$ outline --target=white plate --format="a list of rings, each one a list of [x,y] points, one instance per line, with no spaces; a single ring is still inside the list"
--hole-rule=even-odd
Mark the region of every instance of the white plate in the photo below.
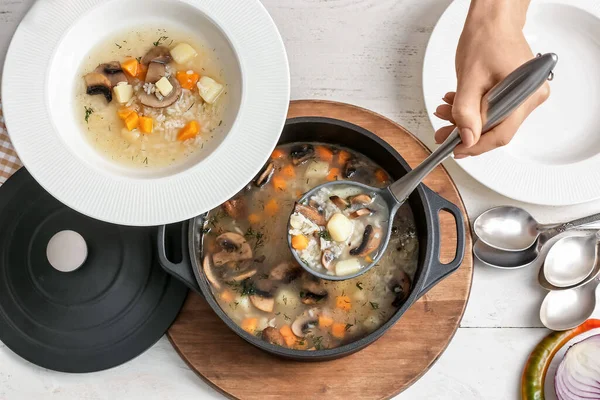
[[[555,52],[559,58],[554,79],[551,83],[551,97],[528,118],[509,145],[478,157],[457,160],[458,165],[484,185],[508,197],[525,202],[544,205],[567,205],[581,203],[600,198],[600,2],[596,0],[532,0],[524,33],[534,53]],[[426,107],[435,130],[445,123],[432,115],[445,92],[457,90],[454,63],[455,51],[469,6],[469,0],[456,0],[447,9],[434,29],[426,51],[423,74],[423,87]]]
[[[258,0],[38,0],[23,20],[12,40],[5,63],[2,85],[3,110],[11,140],[26,168],[47,191],[69,207],[99,220],[126,225],[149,226],[176,222],[191,218],[219,205],[245,186],[263,166],[277,142],[286,118],[290,93],[289,69],[285,48],[274,22]],[[223,118],[224,140],[217,141],[182,164],[157,171],[126,168],[109,162],[90,147],[81,133],[74,112],[74,85],[80,64],[90,49],[107,38],[127,29],[147,24],[170,27],[205,39],[216,47],[224,67],[224,75],[228,84],[230,107]]]

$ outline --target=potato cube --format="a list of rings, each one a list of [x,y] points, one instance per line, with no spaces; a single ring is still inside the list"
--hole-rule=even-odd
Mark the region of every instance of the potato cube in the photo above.
[[[162,78],[155,83],[155,86],[159,91],[165,97],[169,95],[173,89],[173,87],[169,80],[165,77],[163,76]]]
[[[178,43],[174,48],[170,50],[171,55],[174,61],[179,64],[183,64],[189,61],[193,58],[197,56],[197,53],[192,46],[186,43]]]
[[[117,101],[117,102],[122,103],[126,103],[132,98],[133,94],[133,87],[125,82],[119,82],[113,89],[114,94]]]
[[[211,78],[206,76],[202,76],[197,84],[198,89],[201,96],[206,102],[210,104],[214,103],[221,94],[223,92],[224,86]]]
[[[344,276],[351,275],[358,272],[361,268],[360,261],[356,258],[349,259],[340,261],[335,264],[335,272],[337,276]]]
[[[327,224],[327,229],[331,236],[334,241],[339,242],[344,242],[349,238],[352,233],[353,229],[353,222],[341,213],[335,213],[330,219]]]

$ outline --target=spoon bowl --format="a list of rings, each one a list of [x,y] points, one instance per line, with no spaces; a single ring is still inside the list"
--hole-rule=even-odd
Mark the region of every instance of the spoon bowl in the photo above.
[[[562,331],[574,328],[582,324],[593,315],[600,298],[600,286],[597,281],[595,284],[582,286],[574,289],[559,291],[552,291],[547,294],[540,309],[540,319],[546,328],[556,331]]]
[[[533,245],[540,235],[539,224],[526,210],[517,207],[503,206],[490,209],[479,216],[474,223],[474,230],[476,234],[481,241],[489,246],[506,251],[522,251],[528,249]]]
[[[545,279],[554,286],[565,287],[576,285],[582,282],[592,273],[597,262],[597,251],[598,233],[593,235],[581,236],[573,236],[560,239],[555,243],[549,251],[545,260],[543,270]]]
[[[510,270],[523,268],[535,263],[539,257],[541,248],[541,242],[538,242],[526,249],[521,251],[504,251],[490,246],[480,240],[476,240],[473,249],[474,255],[482,262],[490,267]]]

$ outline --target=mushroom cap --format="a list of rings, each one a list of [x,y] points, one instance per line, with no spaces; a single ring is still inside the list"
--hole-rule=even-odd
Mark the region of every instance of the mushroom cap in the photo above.
[[[246,212],[246,206],[244,198],[242,197],[235,199],[231,199],[222,204],[223,210],[232,218],[237,219],[243,217]]]
[[[324,250],[322,255],[321,262],[324,267],[328,270],[332,270],[333,269],[333,265],[332,263],[335,258],[335,255],[331,250],[327,249],[328,250]]]
[[[293,165],[299,165],[305,162],[314,156],[315,151],[313,146],[309,144],[303,144],[299,145],[293,146],[290,152],[290,157],[291,155]]]
[[[169,95],[164,97],[161,101],[157,98],[155,94],[149,94],[144,91],[140,91],[138,96],[142,104],[149,107],[158,108],[164,108],[169,106],[176,102],[179,98],[182,92],[181,87],[177,79],[172,76],[171,75],[168,79],[173,87],[173,89]]]
[[[261,336],[263,340],[268,341],[266,342],[276,345],[283,346],[285,345],[285,341],[279,330],[273,327],[266,327],[262,332]]]
[[[86,85],[86,93],[89,95],[94,95],[103,94],[109,104],[112,100],[111,81],[103,74],[95,72],[85,74],[84,78]]]
[[[266,297],[261,294],[254,294],[249,296],[251,303],[258,309],[265,312],[272,312],[274,308],[275,300],[272,296],[270,297]]]
[[[296,336],[301,337],[305,337],[310,331],[318,326],[318,317],[309,315],[311,310],[309,310],[295,319],[291,326],[292,331]]]
[[[206,277],[208,281],[212,284],[215,289],[219,290],[221,287],[221,285],[215,274],[213,270],[213,264],[211,255],[207,255],[204,257],[203,264],[203,270]]]
[[[272,162],[267,163],[265,166],[258,175],[254,182],[257,187],[261,187],[265,185],[270,179],[273,174],[274,170],[274,163]]]
[[[302,283],[301,288],[300,299],[303,304],[316,304],[323,299],[327,298],[328,294],[320,279],[311,276],[305,278]]]
[[[286,284],[292,282],[300,276],[302,272],[302,268],[295,263],[289,262],[282,262],[271,269],[269,275],[269,279],[282,282]]]
[[[146,65],[152,62],[154,62],[166,64],[172,61],[172,59],[169,48],[162,46],[154,46],[147,52],[141,60],[141,63]]]
[[[294,212],[301,214],[305,217],[310,220],[314,223],[320,226],[324,226],[327,222],[324,215],[319,212],[316,208],[298,203],[296,203],[294,208]]]
[[[121,66],[118,61],[111,61],[111,62],[98,65],[94,72],[100,73],[107,77],[111,83],[111,88],[115,86],[121,82],[128,82],[128,78],[123,71]]]
[[[242,235],[232,232],[227,232],[217,237],[216,242],[221,247],[222,251],[213,255],[213,261],[216,266],[221,266],[233,261],[243,261],[252,259],[252,250],[249,244]]]
[[[148,69],[146,75],[145,82],[151,83],[155,83],[159,80],[166,75],[166,68],[164,64],[156,62],[149,62]]]
[[[368,208],[361,208],[363,209],[359,209],[351,213],[349,216],[350,219],[357,219],[363,216],[369,216],[375,213],[374,212],[374,211]]]
[[[357,195],[350,198],[350,202],[353,204],[364,205],[369,205],[373,201],[372,197],[366,194],[362,193]]]
[[[332,196],[330,196],[329,199],[332,203],[342,210],[344,210],[350,206],[349,202],[346,200],[336,195]]]
[[[357,247],[350,250],[350,255],[355,256],[365,256],[378,249],[380,245],[382,238],[382,230],[379,228],[375,228],[371,225],[366,225],[361,244]]]

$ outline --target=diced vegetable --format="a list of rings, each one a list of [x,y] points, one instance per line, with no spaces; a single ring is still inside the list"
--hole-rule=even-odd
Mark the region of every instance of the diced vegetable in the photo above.
[[[309,243],[309,240],[306,236],[302,235],[293,235],[291,241],[292,247],[297,250],[303,250],[307,248]]]
[[[349,258],[351,259],[341,260],[335,264],[335,272],[337,276],[344,276],[353,274],[359,271],[361,267],[360,261],[356,258]]]
[[[226,289],[222,291],[220,296],[222,300],[228,303],[232,302],[234,298],[234,295],[232,291],[227,289]]]
[[[323,161],[330,163],[333,161],[333,152],[328,148],[324,146],[317,146],[316,145],[315,150],[317,157]]]
[[[118,103],[126,103],[132,98],[133,94],[133,87],[127,83],[121,82],[113,88],[114,96]]]
[[[296,176],[295,169],[293,165],[290,164],[281,169],[282,176],[283,175],[287,177],[292,178]]]
[[[197,53],[194,48],[190,45],[186,43],[180,43],[170,50],[171,56],[175,62],[179,64],[183,64],[189,61],[193,58],[197,56]]]
[[[340,166],[344,166],[348,161],[350,159],[351,155],[349,152],[345,150],[341,150],[338,154],[338,163]]]
[[[305,174],[305,177],[311,179],[323,179],[328,175],[329,171],[329,163],[321,161],[312,161],[307,167]]]
[[[320,328],[326,328],[332,326],[332,325],[334,322],[333,318],[326,316],[320,315],[318,318],[318,324]]]
[[[329,181],[334,181],[340,179],[341,176],[339,168],[332,168],[329,172],[326,178]]]
[[[344,242],[349,238],[352,233],[353,227],[353,222],[341,213],[335,213],[330,219],[327,224],[327,228],[333,240],[339,242]]]
[[[139,119],[139,128],[142,133],[152,133],[153,131],[153,119],[150,117],[144,116],[140,116]]]
[[[336,307],[344,311],[349,311],[352,309],[352,305],[350,297],[345,295],[343,296],[337,296],[336,299]]]
[[[131,112],[125,119],[124,121],[126,128],[130,131],[134,130],[134,129],[138,128],[139,119],[139,115],[135,112]]]
[[[118,115],[120,119],[124,120],[133,112],[135,112],[131,109],[126,107],[121,107],[117,112]]]
[[[248,216],[248,220],[250,223],[251,224],[258,224],[261,220],[260,216],[257,214],[253,213]]]
[[[149,67],[143,64],[139,64],[136,76],[136,78],[140,80],[141,81],[145,81],[147,72]]]
[[[280,328],[280,332],[282,336],[283,336],[287,346],[290,347],[296,344],[297,338],[292,331],[290,326],[289,325],[285,325]]]
[[[197,84],[200,96],[208,103],[210,104],[214,103],[224,90],[224,86],[211,78],[206,76],[202,76]]]
[[[167,78],[163,76],[160,80],[158,80],[155,84],[156,89],[158,89],[161,94],[166,97],[167,96],[172,92],[173,88],[173,86]]]
[[[375,176],[377,180],[381,183],[384,183],[388,181],[389,179],[388,175],[385,171],[381,169],[377,169],[375,173]]]
[[[333,323],[332,328],[332,336],[336,338],[340,339],[344,338],[346,330],[346,324],[342,323]]]
[[[131,77],[136,77],[138,73],[139,64],[137,60],[134,58],[127,58],[126,60],[121,63],[121,67],[125,73],[129,75]]]
[[[189,122],[182,128],[181,128],[178,134],[177,138],[179,141],[183,141],[196,137],[200,130],[200,126],[198,122],[194,120]]]
[[[285,191],[287,187],[287,185],[286,181],[283,177],[279,176],[274,176],[271,181],[273,185],[276,190]]]
[[[280,159],[285,157],[286,155],[286,154],[283,150],[277,149],[276,149],[272,152],[271,157],[273,159]]]
[[[274,199],[270,199],[265,206],[265,210],[268,215],[273,216],[279,211],[279,206],[276,200]]]
[[[128,129],[124,128],[123,128],[121,132],[121,136],[126,140],[131,143],[136,143],[140,136],[140,132],[138,130],[134,130],[130,131]]]
[[[176,77],[182,87],[183,88],[189,90],[193,90],[200,78],[198,74],[192,71],[180,71],[176,73]]]
[[[258,319],[256,318],[247,318],[242,321],[241,325],[242,329],[249,333],[254,334],[257,328],[258,323]]]

